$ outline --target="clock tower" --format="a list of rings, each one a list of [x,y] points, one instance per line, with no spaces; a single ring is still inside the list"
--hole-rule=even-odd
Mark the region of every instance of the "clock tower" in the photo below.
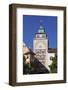
[[[36,57],[39,61],[40,62],[45,66],[46,66],[46,64],[48,57],[48,41],[45,31],[45,27],[44,29],[43,25],[40,25],[38,32],[38,33],[35,34],[35,37],[33,41],[33,50],[36,55]]]

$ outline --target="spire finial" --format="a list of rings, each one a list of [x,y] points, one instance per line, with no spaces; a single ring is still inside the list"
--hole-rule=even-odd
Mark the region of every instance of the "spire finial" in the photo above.
[[[40,20],[40,23],[44,22],[42,21],[44,20]]]
[[[40,20],[40,27],[38,32],[40,33],[44,33],[45,31],[42,23],[43,21],[44,20]]]
[[[40,24],[42,27],[43,25],[42,26],[43,21],[43,20],[40,20]]]

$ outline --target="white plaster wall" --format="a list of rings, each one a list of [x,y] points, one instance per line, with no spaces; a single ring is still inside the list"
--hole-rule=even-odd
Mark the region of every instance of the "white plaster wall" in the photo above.
[[[54,57],[55,55],[55,53],[48,53],[48,63],[47,61],[48,65],[51,65],[52,64],[52,60],[50,60],[50,57]]]
[[[50,60],[50,57],[54,57],[55,55],[55,53],[48,53],[45,65],[50,72],[49,64],[50,66],[52,64],[52,60]]]

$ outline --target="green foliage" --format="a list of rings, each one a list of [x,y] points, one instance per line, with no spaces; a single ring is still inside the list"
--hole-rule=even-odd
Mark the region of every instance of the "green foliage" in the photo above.
[[[52,63],[49,67],[50,67],[51,71],[51,73],[57,73],[57,56],[55,54],[55,57],[51,57]]]
[[[29,74],[33,72],[34,68],[32,63],[27,63],[26,65],[26,60],[24,56],[23,57],[23,74]]]

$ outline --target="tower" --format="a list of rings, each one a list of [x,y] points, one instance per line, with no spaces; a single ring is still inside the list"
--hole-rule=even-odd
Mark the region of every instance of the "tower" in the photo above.
[[[40,25],[38,32],[38,33],[35,34],[35,37],[33,41],[33,49],[36,55],[36,58],[45,66],[46,66],[46,62],[48,58],[48,41],[45,31],[45,27],[44,29],[43,25]]]

